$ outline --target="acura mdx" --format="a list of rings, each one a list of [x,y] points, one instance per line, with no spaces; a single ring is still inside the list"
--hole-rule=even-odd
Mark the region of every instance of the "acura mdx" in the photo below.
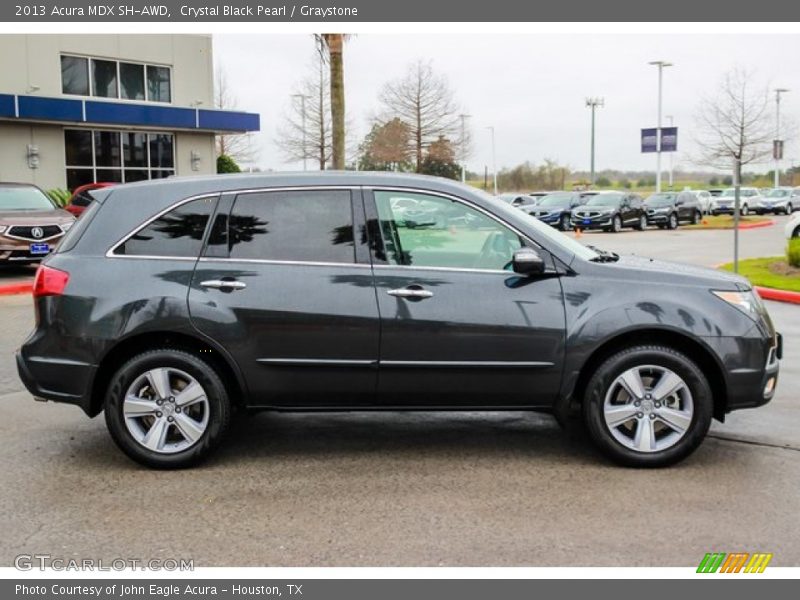
[[[729,411],[763,405],[774,396],[782,344],[762,303],[745,278],[716,271],[591,249],[501,201],[466,186],[442,179],[400,174],[328,173],[178,178],[116,186],[94,192],[95,200],[37,272],[34,288],[36,327],[17,354],[19,376],[36,399],[75,404],[91,417],[102,413],[115,443],[132,459],[158,469],[195,464],[222,441],[234,410],[323,411],[352,410],[521,410],[551,413],[561,423],[581,412],[590,436],[600,449],[621,464],[646,467],[667,465],[688,456],[703,440],[713,417],[721,421]],[[408,220],[410,209],[425,215],[425,219]]]

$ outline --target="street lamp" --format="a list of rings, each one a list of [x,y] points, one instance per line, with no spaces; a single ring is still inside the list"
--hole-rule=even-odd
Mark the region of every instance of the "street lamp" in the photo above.
[[[669,173],[668,184],[671,191],[673,187],[673,152],[669,152]],[[671,129],[674,125],[674,117],[671,115],[666,115],[665,117],[668,121]]]
[[[303,165],[303,171],[307,170],[307,141],[306,118],[306,99],[310,99],[310,97],[302,94],[293,94],[291,98],[299,98],[301,103],[302,143]]]
[[[487,129],[489,129],[491,133],[492,159],[493,181],[493,185],[494,195],[496,196],[498,193],[497,177],[496,162],[495,134],[495,130],[494,126],[488,126]]]
[[[591,108],[591,138],[590,161],[590,183],[593,187],[595,183],[595,117],[596,107],[604,107],[604,98],[586,98],[585,102],[587,107]]]
[[[657,163],[656,186],[656,192],[661,192],[661,138],[662,116],[662,99],[663,77],[663,69],[674,65],[670,62],[661,60],[662,61],[652,61],[647,64],[658,67],[658,107],[657,130]]]
[[[780,143],[780,106],[781,94],[791,91],[785,88],[779,88],[775,90],[776,94],[776,131],[774,149],[775,170],[774,177],[774,187],[779,187],[780,183],[780,155],[783,149],[779,147]]]
[[[463,184],[465,182],[466,168],[466,120],[472,116],[468,114],[460,114],[459,116],[461,123],[461,158],[461,180]]]

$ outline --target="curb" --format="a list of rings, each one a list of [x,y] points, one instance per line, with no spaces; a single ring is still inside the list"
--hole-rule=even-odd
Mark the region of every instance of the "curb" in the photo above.
[[[771,219],[766,221],[750,223],[741,223],[739,226],[739,230],[744,230],[768,227],[775,225],[775,221]],[[735,227],[731,227],[698,226],[700,227],[695,227],[690,231],[715,231],[719,230],[724,231],[732,231]]]
[[[31,293],[33,286],[32,282],[23,282],[14,284],[0,285],[0,296],[6,295],[25,294]]]
[[[783,302],[796,304],[800,304],[800,292],[789,291],[757,286],[753,287],[763,299]]]

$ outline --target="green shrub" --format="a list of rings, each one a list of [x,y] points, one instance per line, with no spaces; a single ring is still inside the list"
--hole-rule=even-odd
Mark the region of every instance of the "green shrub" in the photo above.
[[[66,206],[70,199],[72,194],[69,190],[61,188],[55,188],[46,191],[47,195],[60,207]]]
[[[788,262],[791,266],[796,268],[800,268],[800,238],[794,238],[789,241],[786,252]]]
[[[241,172],[239,165],[228,155],[223,154],[217,157],[217,174],[230,173],[237,173]]]

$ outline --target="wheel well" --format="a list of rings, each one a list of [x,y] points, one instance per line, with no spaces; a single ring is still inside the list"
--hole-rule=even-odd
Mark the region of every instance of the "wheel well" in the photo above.
[[[571,396],[576,403],[582,403],[586,386],[597,367],[608,358],[625,348],[637,345],[660,345],[667,346],[686,355],[693,360],[708,379],[713,394],[714,410],[713,415],[717,419],[723,422],[727,403],[727,389],[725,379],[720,367],[709,351],[698,342],[685,335],[667,330],[638,330],[622,334],[606,342],[594,351],[582,367]]]
[[[90,414],[94,416],[102,411],[107,389],[113,375],[128,359],[142,352],[157,348],[166,348],[179,349],[198,354],[200,358],[215,368],[229,391],[232,403],[240,406],[244,401],[244,393],[240,382],[232,366],[221,352],[206,342],[190,335],[171,332],[149,332],[124,339],[110,350],[99,364],[92,387]]]

